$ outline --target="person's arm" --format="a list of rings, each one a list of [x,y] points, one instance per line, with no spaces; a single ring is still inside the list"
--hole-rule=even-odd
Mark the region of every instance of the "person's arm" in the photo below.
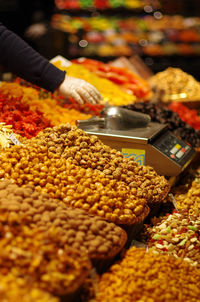
[[[64,71],[62,71],[56,67],[32,48],[23,40],[18,36],[4,26],[0,22],[0,63],[4,65],[10,69],[14,73],[24,79],[30,82],[48,90],[53,92],[57,89],[63,94],[68,97],[72,97],[80,103],[88,102],[93,103],[98,103],[102,98],[100,94],[96,88],[85,81],[84,80],[68,76]]]
[[[65,73],[57,68],[46,59],[43,57],[18,36],[4,26],[0,22],[0,63],[5,66],[9,68],[12,72],[26,80],[41,87],[53,92],[57,89],[59,85],[63,82],[65,77]]]

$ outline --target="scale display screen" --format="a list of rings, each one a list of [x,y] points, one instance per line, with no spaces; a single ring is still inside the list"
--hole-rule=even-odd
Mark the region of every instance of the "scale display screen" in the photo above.
[[[171,133],[169,132],[164,133],[159,139],[152,144],[155,147],[163,153],[173,160],[173,161],[178,162],[182,161],[186,156],[192,149],[188,144],[181,140]]]

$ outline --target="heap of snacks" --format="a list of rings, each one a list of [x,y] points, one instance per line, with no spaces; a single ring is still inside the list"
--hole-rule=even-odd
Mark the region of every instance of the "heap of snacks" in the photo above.
[[[135,96],[139,99],[148,99],[151,95],[151,93],[150,88],[148,83],[137,75],[128,69],[125,68],[115,67],[109,64],[106,64],[99,61],[89,59],[81,58],[80,59],[74,60],[73,59],[73,63],[80,64],[85,67],[89,70],[93,72],[97,75],[103,78],[105,78],[109,80],[118,85],[125,91],[130,94],[136,95]]]
[[[190,75],[178,68],[169,67],[164,71],[158,73],[150,78],[149,82],[154,92],[154,98],[158,101],[166,102],[177,101],[199,101],[200,97],[200,83],[198,82]]]
[[[162,219],[162,221],[153,227],[148,227],[147,232],[149,238],[148,243],[148,247],[155,251],[159,253],[165,253],[174,255],[176,257],[180,257],[189,262],[193,265],[200,268],[200,236],[199,238],[200,230],[200,215],[190,215],[186,212],[187,213],[181,213],[175,212],[175,213],[168,215]]]
[[[5,123],[1,122],[0,125],[0,149],[8,148],[9,147],[15,143],[16,145],[18,142],[18,138],[19,138],[21,142],[21,138],[22,139],[19,135],[15,134],[14,136],[12,129],[12,125],[5,125]]]
[[[19,226],[5,225],[1,223],[0,226],[1,233],[0,248],[0,274],[6,274],[10,273],[16,278],[21,277],[25,279],[30,286],[44,290],[57,296],[63,296],[72,293],[78,289],[90,272],[91,266],[90,262],[86,254],[84,254],[77,250],[61,244],[57,232],[52,228],[48,233],[41,233],[37,230],[33,231],[22,224]]]
[[[112,301],[124,301],[128,302],[139,301],[181,301],[179,302],[185,301],[190,302],[199,300],[200,292],[199,283],[200,285],[200,271],[193,267],[185,261],[168,255],[160,255],[156,254],[151,251],[147,253],[145,249],[132,247],[127,252],[121,263],[113,265],[108,273],[105,273],[101,278],[99,284],[99,292],[95,301],[103,302]]]
[[[134,102],[136,98],[134,96],[123,91],[115,84],[110,81],[111,80],[101,78],[93,73],[83,66],[81,66],[78,64],[73,63],[68,67],[62,67],[62,63],[58,60],[54,64],[59,68],[66,71],[68,75],[78,78],[79,78],[83,79],[91,84],[96,87],[101,94],[103,98],[103,103],[105,104],[107,103],[111,105],[127,105]]]
[[[173,192],[176,200],[177,206],[178,209],[183,210],[188,210],[191,212],[189,213],[194,213],[199,210],[200,210],[200,180],[199,176],[197,176],[192,182],[191,184],[187,184],[178,186],[173,189]],[[198,173],[199,175],[200,169],[200,168],[198,168]]]
[[[112,223],[106,221],[97,216],[90,216],[80,209],[67,208],[62,202],[52,199],[45,193],[42,194],[37,191],[34,186],[29,185],[21,188],[7,180],[5,180],[0,182],[0,217],[6,221],[16,221],[20,218],[25,221],[29,228],[47,232],[49,228],[54,227],[59,235],[61,242],[81,251],[89,254],[90,258],[95,258],[108,257],[112,254],[117,254],[126,242],[126,233],[119,227]],[[5,198],[9,195],[9,199]]]
[[[96,214],[109,220],[121,224],[132,224],[143,221],[149,211],[147,203],[161,202],[165,197],[169,190],[169,185],[165,178],[157,175],[153,168],[142,166],[138,166],[134,161],[124,158],[121,153],[105,145],[95,136],[89,136],[83,131],[79,129],[65,125],[61,125],[60,127],[48,128],[36,138],[28,141],[24,146],[14,146],[4,151],[0,156],[0,177],[9,178],[14,179],[18,185],[28,184],[35,185],[37,189],[47,193],[52,197],[62,200],[68,205],[75,207],[82,208],[91,214]]]
[[[195,129],[200,131],[200,116],[198,115],[198,111],[194,109],[192,110],[185,106],[181,103],[176,102],[172,102],[169,106],[169,108],[175,112],[177,112],[180,118],[186,123],[190,125]]]
[[[12,125],[15,132],[25,137],[30,138],[38,134],[42,130],[47,127],[51,126],[50,121],[44,117],[43,113],[39,111],[31,111],[29,105],[23,103],[22,100],[23,96],[23,92],[22,88],[18,85],[14,83],[2,83],[0,87],[0,122],[4,122],[9,125]]]
[[[145,102],[139,102],[134,104],[126,106],[125,108],[140,112],[145,113],[150,115],[152,121],[164,124],[167,124],[170,131],[173,131],[174,134],[181,137],[182,139],[187,141],[195,148],[199,148],[200,146],[200,131],[193,128],[182,120],[181,119],[178,114],[167,107],[157,103],[156,104],[148,102],[144,103]]]
[[[52,296],[47,292],[41,290],[37,288],[30,286],[24,278],[17,278],[10,273],[5,276],[6,275],[0,275],[0,293],[1,301],[11,302],[15,301],[18,302],[59,302],[58,298]]]
[[[82,113],[74,109],[70,109],[62,107],[54,96],[43,98],[38,90],[32,87],[27,87],[23,86],[18,83],[9,83],[3,82],[0,88],[1,106],[1,113],[0,120],[7,124],[11,124],[16,132],[29,138],[35,136],[38,132],[51,125],[57,125],[68,122],[74,125],[78,119],[82,120],[87,119],[91,117],[91,115]]]

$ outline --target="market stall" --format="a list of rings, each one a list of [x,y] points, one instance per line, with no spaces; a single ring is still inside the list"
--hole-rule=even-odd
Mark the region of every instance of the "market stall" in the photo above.
[[[67,100],[57,92],[50,93],[18,78],[8,82],[2,82],[0,88],[0,148],[0,227],[1,231],[0,246],[0,294],[7,302],[22,296],[22,301],[104,301],[120,299],[124,301],[136,301],[148,299],[159,301],[198,301],[200,280],[199,261],[200,241],[200,217],[199,156],[200,138],[198,108],[198,83],[189,75],[183,74],[177,69],[177,82],[173,89],[168,71],[163,71],[165,85],[161,83],[162,75],[158,74],[146,80],[126,67],[114,67],[112,63],[106,64],[100,61],[80,59],[63,64],[66,59],[58,57],[53,60],[54,64],[73,76],[79,76],[97,87],[103,95],[102,104],[93,105],[89,104],[81,105],[72,100]],[[178,87],[179,73],[181,80],[184,75],[184,85]],[[164,91],[163,98],[158,98],[161,87]],[[188,98],[173,97],[185,94]]]

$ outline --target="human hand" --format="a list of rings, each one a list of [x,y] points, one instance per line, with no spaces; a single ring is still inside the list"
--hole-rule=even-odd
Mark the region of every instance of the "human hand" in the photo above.
[[[78,103],[83,104],[86,102],[93,104],[99,103],[102,98],[101,94],[99,92],[95,87],[84,80],[66,75],[64,80],[59,87],[59,92],[64,95],[71,98],[75,99]]]

